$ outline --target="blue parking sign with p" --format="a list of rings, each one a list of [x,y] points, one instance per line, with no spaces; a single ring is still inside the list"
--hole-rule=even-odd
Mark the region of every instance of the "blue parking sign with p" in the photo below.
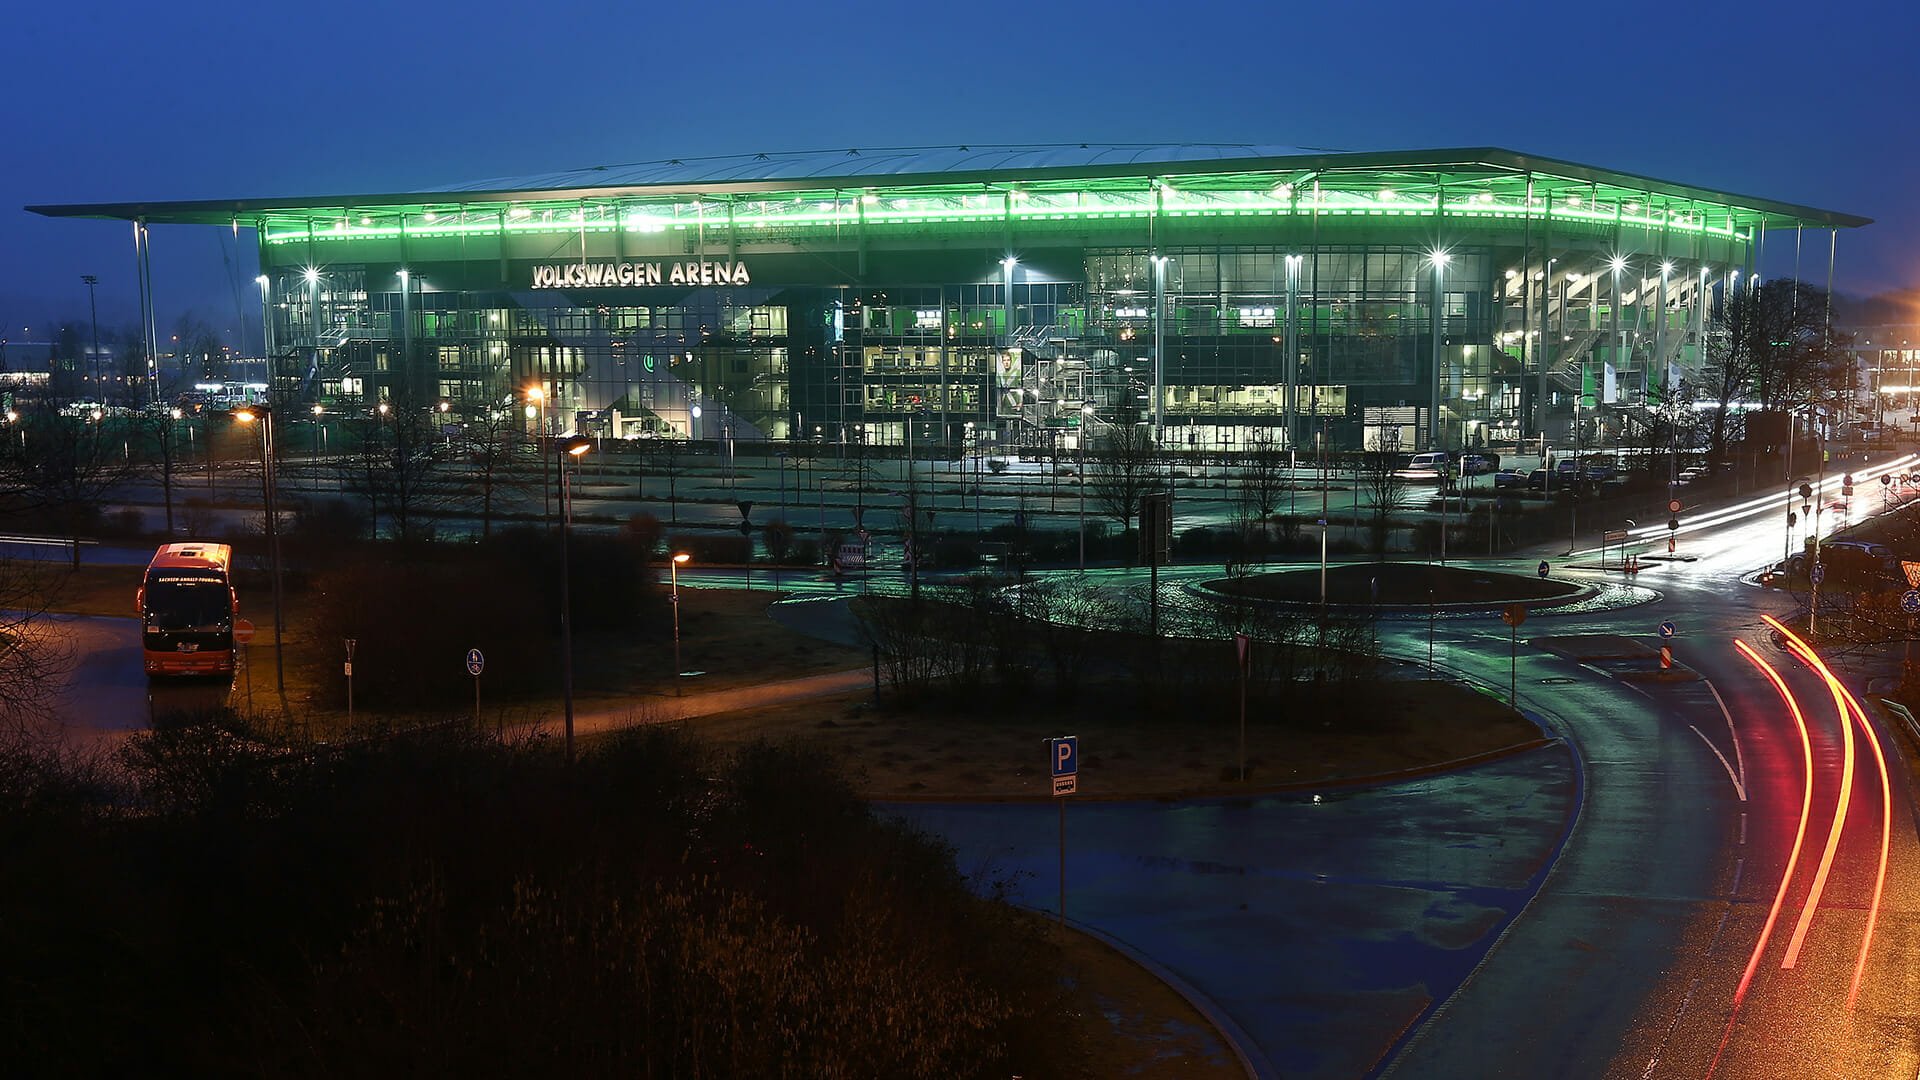
[[[1055,738],[1050,740],[1052,777],[1071,776],[1077,774],[1077,736]]]

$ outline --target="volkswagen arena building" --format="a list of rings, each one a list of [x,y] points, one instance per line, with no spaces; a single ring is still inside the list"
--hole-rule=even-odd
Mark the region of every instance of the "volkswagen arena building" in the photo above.
[[[141,248],[153,223],[192,223],[256,230],[274,393],[333,406],[518,410],[534,426],[628,437],[944,444],[948,449],[1068,446],[1122,424],[1148,424],[1168,448],[1299,447],[1458,449],[1622,431],[1697,375],[1711,350],[1717,298],[1750,283],[1766,237],[1865,225],[1858,217],[1494,149],[1345,153],[1240,145],[1123,146],[893,148],[688,159],[550,173],[410,193],[33,207],[39,214],[129,219]]]

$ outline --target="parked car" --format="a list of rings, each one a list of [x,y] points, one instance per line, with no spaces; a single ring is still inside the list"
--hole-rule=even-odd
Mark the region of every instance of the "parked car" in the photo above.
[[[1869,586],[1895,582],[1904,583],[1900,561],[1891,548],[1884,545],[1865,542],[1842,540],[1821,544],[1821,561],[1828,569],[1829,580],[1838,579],[1842,585]]]
[[[1525,488],[1528,484],[1528,475],[1517,470],[1507,469],[1495,473],[1493,479],[1496,490]]]
[[[1594,456],[1580,459],[1580,466],[1587,479],[1598,482],[1614,480],[1618,474],[1617,460],[1610,456]]]
[[[1499,467],[1499,459],[1497,454],[1482,452],[1464,454],[1460,460],[1460,475],[1480,475],[1496,472]]]
[[[1451,453],[1443,451],[1422,453],[1413,455],[1408,468],[1415,470],[1430,470],[1440,474],[1447,471],[1452,459]]]

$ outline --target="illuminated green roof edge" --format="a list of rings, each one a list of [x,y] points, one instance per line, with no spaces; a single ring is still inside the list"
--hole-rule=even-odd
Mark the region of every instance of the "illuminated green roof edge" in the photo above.
[[[1630,204],[1657,202],[1675,215],[1688,214],[1706,222],[1708,230],[1793,227],[1852,228],[1871,224],[1870,218],[1724,192],[1491,147],[1396,152],[1317,153],[936,172],[904,172],[602,186],[536,187],[283,198],[43,205],[25,208],[42,216],[142,220],[152,224],[212,224],[292,228],[338,222],[351,236],[387,232],[358,222],[380,220],[396,231],[406,218],[482,210],[548,213],[591,205],[624,221],[632,211],[648,218],[648,229],[677,227],[671,214],[656,220],[647,209],[709,208],[716,225],[743,203],[780,204],[766,220],[801,226],[851,222],[974,220],[1137,215],[1123,206],[1046,206],[1052,196],[1161,197],[1158,214],[1286,214],[1312,211],[1297,205],[1314,183],[1321,186],[1320,212],[1432,216],[1435,189],[1447,190],[1443,214],[1558,217],[1608,221],[1641,213]],[[985,204],[941,214],[930,202],[1009,197],[1015,192],[1041,203],[1004,214]],[[525,224],[560,231],[597,225],[575,221]],[[833,208],[801,214],[786,209],[789,204],[824,203]],[[915,210],[879,206],[882,199],[925,203]],[[446,225],[429,231],[489,231],[500,227]],[[1524,188],[1532,180],[1537,204],[1525,205]],[[404,223],[409,234],[424,231],[416,219]],[[1335,210],[1334,202],[1351,196],[1356,203]],[[1638,224],[1673,225],[1663,212],[1661,219]],[[1271,194],[1291,184],[1287,199]],[[876,206],[869,214],[860,204],[863,197]],[[1485,205],[1467,201],[1484,192]]]

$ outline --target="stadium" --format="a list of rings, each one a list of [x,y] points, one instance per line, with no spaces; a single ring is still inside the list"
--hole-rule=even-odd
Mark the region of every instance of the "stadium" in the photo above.
[[[1620,432],[1696,379],[1712,350],[1716,299],[1751,283],[1768,235],[1815,244],[1867,219],[1491,148],[1353,153],[1270,146],[980,146],[740,155],[599,167],[395,194],[30,207],[43,215],[131,220],[144,274],[147,225],[190,223],[256,230],[270,382],[284,401],[511,414],[530,431],[584,430],[624,438],[783,440],[992,449],[1070,447],[1122,425],[1147,424],[1164,447],[1230,451],[1251,446],[1459,450]]]

